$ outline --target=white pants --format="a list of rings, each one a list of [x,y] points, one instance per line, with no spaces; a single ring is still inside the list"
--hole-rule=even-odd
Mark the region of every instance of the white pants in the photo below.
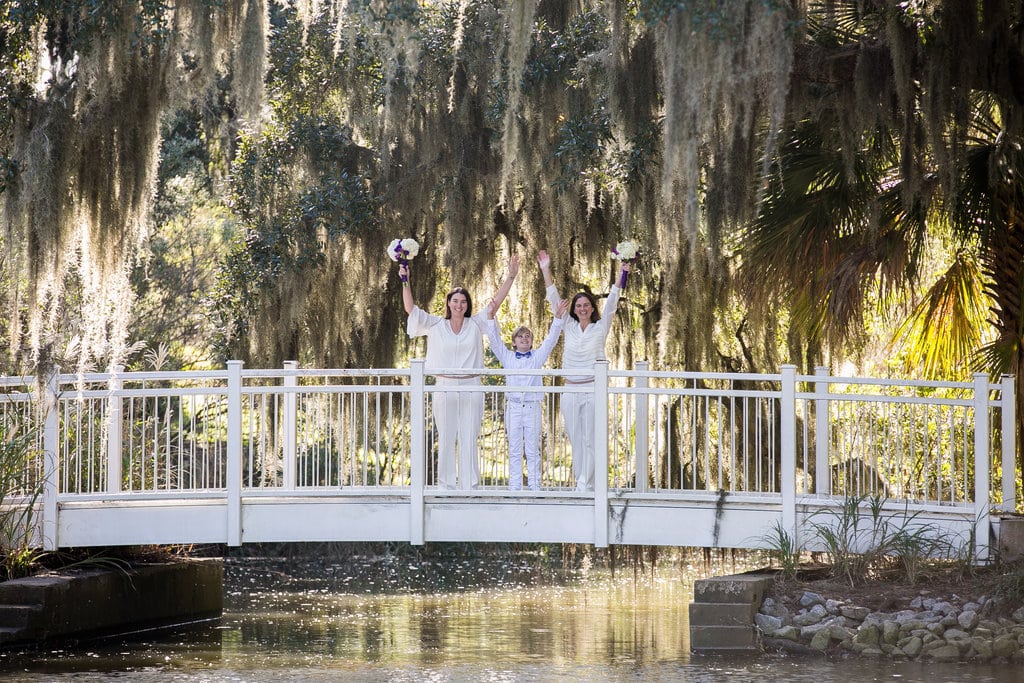
[[[594,490],[594,440],[595,422],[593,393],[566,393],[561,396],[561,411],[572,451],[572,469],[578,491]]]
[[[509,485],[512,490],[522,490],[523,458],[525,452],[528,488],[532,490],[539,490],[541,481],[541,458],[540,454],[542,413],[542,402],[538,400],[507,400],[505,412],[505,426],[509,444],[509,454],[510,474]]]
[[[476,488],[479,484],[479,471],[477,441],[483,415],[484,399],[482,392],[461,392],[435,391],[433,395],[433,414],[437,430],[438,450],[437,484],[440,488],[455,489],[457,483],[460,489]],[[436,386],[480,386],[480,381],[478,377],[460,379],[437,377]],[[456,462],[456,448],[459,452]]]

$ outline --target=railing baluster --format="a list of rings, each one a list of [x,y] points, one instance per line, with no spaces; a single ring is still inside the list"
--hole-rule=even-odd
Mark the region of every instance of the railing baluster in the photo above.
[[[425,450],[424,381],[424,359],[413,359],[410,364],[410,403],[411,445],[410,449],[411,469],[410,508],[410,544],[415,545],[424,545],[424,494],[426,454]]]
[[[609,538],[608,505],[609,460],[608,455],[608,362],[604,360],[595,361],[594,372],[594,409],[596,418],[594,422],[595,429],[594,442],[594,483],[595,547],[608,547]]]
[[[241,546],[241,499],[242,477],[242,390],[241,374],[243,361],[232,360],[227,362],[227,459],[226,482],[227,494],[226,527],[227,537],[226,541],[229,546]]]
[[[989,449],[988,376],[983,373],[976,373],[974,377],[974,474],[975,544],[975,558],[980,561],[987,560],[990,545],[989,530],[989,478],[990,474],[989,463]]]
[[[297,371],[298,361],[285,361],[283,365],[286,372],[282,383],[286,390],[284,396],[284,411],[283,428],[284,434],[282,450],[283,489],[292,491],[296,486],[296,453],[297,435],[296,426],[297,422],[296,413],[297,394],[291,390],[297,388],[297,376],[291,373]]]
[[[649,395],[647,391],[649,384],[648,379],[644,374],[636,378],[634,386],[646,390],[635,395],[635,434],[634,438],[635,466],[634,487],[637,492],[644,493],[648,491],[649,465],[649,446],[648,421]],[[649,372],[649,361],[638,361],[636,365],[637,372],[644,373]]]
[[[1001,415],[1001,451],[1003,512],[1012,513],[1016,511],[1016,471],[1015,458],[1016,436],[1016,400],[1013,376],[1003,375],[1001,379],[1000,399]]]
[[[779,475],[782,500],[782,528],[797,542],[795,483],[796,416],[795,381],[796,366],[792,365],[783,365],[781,369],[781,395],[779,408],[780,426],[780,464],[781,470]]]
[[[46,378],[43,399],[44,422],[43,435],[44,461],[42,535],[43,550],[54,551],[59,547],[59,540],[57,536],[58,524],[58,487],[60,442],[58,428],[59,368],[55,367]]]

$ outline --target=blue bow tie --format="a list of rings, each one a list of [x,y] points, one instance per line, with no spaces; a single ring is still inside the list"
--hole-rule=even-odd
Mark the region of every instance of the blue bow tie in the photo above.
[[[514,356],[518,359],[523,358],[527,358],[531,357],[532,353],[532,351],[522,352],[516,351]]]

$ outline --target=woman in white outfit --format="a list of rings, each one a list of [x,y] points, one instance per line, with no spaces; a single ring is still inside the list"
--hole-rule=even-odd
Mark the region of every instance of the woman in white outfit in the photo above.
[[[602,311],[598,314],[595,296],[585,291],[575,295],[570,303],[568,316],[565,320],[562,368],[593,370],[595,361],[605,358],[605,347],[611,323],[629,267],[629,263],[623,259],[619,279],[610,289]],[[582,393],[566,393],[561,396],[561,411],[572,451],[572,468],[578,491],[594,490],[594,395],[591,391]],[[546,297],[555,312],[560,298],[550,272],[550,258],[546,252],[540,251],[537,258],[546,284]],[[565,376],[566,386],[593,387],[593,376]]]
[[[487,321],[486,312],[473,316],[471,296],[464,288],[455,287],[446,295],[446,313],[444,318],[426,313],[416,305],[408,282],[409,264],[400,264],[399,273],[403,280],[403,304],[408,315],[407,332],[410,337],[427,336],[427,349],[424,367],[426,371],[463,368],[475,371],[484,367],[482,340]],[[484,397],[480,391],[461,392],[440,390],[433,393],[433,414],[437,430],[438,446],[437,485],[442,488],[475,488],[479,486],[479,467],[477,455],[477,439],[482,421]],[[480,385],[479,372],[435,375],[437,388]],[[509,274],[495,296],[493,305],[499,305],[510,290],[519,258],[514,256],[515,270],[510,262]]]

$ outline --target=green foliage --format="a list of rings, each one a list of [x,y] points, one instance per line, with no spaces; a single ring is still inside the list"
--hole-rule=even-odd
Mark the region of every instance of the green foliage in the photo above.
[[[817,540],[822,543],[831,560],[833,576],[848,582],[852,586],[863,583],[875,572],[899,567],[907,580],[913,583],[921,576],[922,569],[928,562],[952,559],[964,545],[943,536],[941,530],[933,525],[916,521],[919,513],[885,512],[885,499],[878,496],[854,496],[846,498],[838,511],[828,510],[811,515],[810,525]]]
[[[768,550],[771,558],[779,564],[782,574],[782,578],[788,580],[795,579],[800,565],[801,550],[792,535],[784,528],[780,522],[776,522],[769,532],[763,535],[760,539],[763,548]]]
[[[38,455],[33,436],[29,434],[11,434],[0,424],[0,564],[0,580],[28,575],[43,553],[32,544],[33,534],[34,508],[42,491],[42,482],[32,479],[30,461]]]
[[[325,265],[328,255],[344,236],[360,237],[378,230],[378,200],[366,178],[357,171],[359,148],[352,142],[350,129],[317,117],[300,116],[277,127],[268,126],[259,133],[242,137],[231,180],[231,208],[245,232],[236,238],[218,274],[217,282],[209,299],[229,353],[246,355],[234,341],[245,337],[253,319],[263,307],[292,304],[280,298],[297,281],[307,280]]]
[[[235,230],[235,224],[218,195],[209,170],[212,164],[208,142],[199,116],[194,112],[182,111],[171,117],[165,126],[153,231],[148,241],[148,252],[132,272],[131,283],[137,298],[133,309],[134,321],[129,327],[134,337],[152,344],[159,352],[163,369],[203,368],[218,359],[212,341],[216,336],[202,303],[214,286],[218,264],[226,253]],[[127,358],[127,365],[140,364],[140,359]]]
[[[677,13],[684,13],[687,17],[692,30],[705,32],[714,39],[725,39],[735,37],[731,26],[736,19],[735,6],[718,0],[639,0],[638,18],[648,24],[664,22]],[[786,5],[782,0],[760,0],[763,6],[772,11],[779,11],[785,9]]]

